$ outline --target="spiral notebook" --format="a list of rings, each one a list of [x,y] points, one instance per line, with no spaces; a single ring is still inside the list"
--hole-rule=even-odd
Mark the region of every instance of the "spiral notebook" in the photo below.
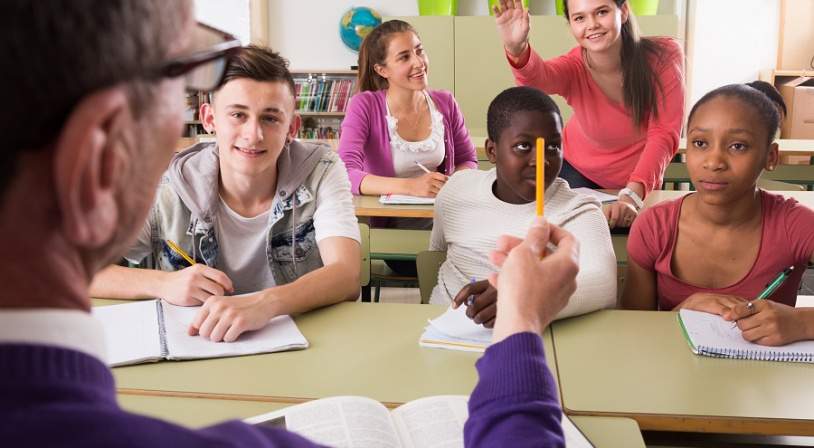
[[[116,305],[94,307],[92,313],[103,325],[108,355],[108,363],[111,367],[163,360],[179,360],[236,356],[308,348],[308,342],[299,330],[295,322],[288,315],[275,317],[262,329],[244,333],[234,342],[214,342],[199,336],[190,336],[187,332],[190,323],[200,308],[176,306],[160,300],[150,300]]]
[[[678,320],[683,332],[684,336],[693,352],[700,355],[723,358],[791,362],[814,363],[814,341],[801,341],[778,347],[763,346],[746,341],[742,336],[739,328],[717,315],[698,311],[682,309],[678,315]]]

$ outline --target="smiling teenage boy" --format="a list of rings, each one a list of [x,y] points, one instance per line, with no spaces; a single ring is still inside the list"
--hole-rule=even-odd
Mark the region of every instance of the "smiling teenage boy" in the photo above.
[[[180,306],[202,305],[189,330],[215,341],[234,341],[243,332],[263,327],[273,316],[296,313],[358,297],[360,241],[347,174],[339,157],[326,146],[303,143],[294,139],[301,120],[295,113],[294,83],[284,59],[267,49],[253,46],[243,48],[228,64],[224,81],[214,95],[214,101],[201,107],[203,126],[216,134],[216,143],[200,143],[176,155],[164,177],[151,212],[127,258],[138,263],[151,254],[158,271],[112,266],[96,275],[90,293],[95,296],[131,299],[157,296]],[[175,242],[197,262],[191,266],[168,242]]]
[[[477,323],[492,328],[496,311],[497,291],[485,279],[497,269],[489,260],[488,255],[501,233],[520,237],[526,233],[535,216],[535,142],[538,137],[545,137],[545,203],[546,219],[574,234],[583,248],[577,284],[577,290],[566,307],[557,317],[572,316],[615,305],[616,299],[616,262],[607,225],[597,200],[574,192],[563,179],[557,177],[562,163],[562,121],[558,107],[544,92],[530,87],[515,87],[502,91],[490,104],[487,117],[488,138],[485,143],[487,155],[496,167],[490,171],[469,170],[456,173],[437,197],[430,250],[447,250],[447,258],[439,270],[438,283],[431,295],[430,303],[461,305],[472,295],[475,301],[467,307],[467,315]]]

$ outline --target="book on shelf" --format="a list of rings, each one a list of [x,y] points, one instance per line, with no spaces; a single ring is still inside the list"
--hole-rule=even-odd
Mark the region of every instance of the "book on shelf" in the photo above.
[[[351,78],[327,75],[323,76],[309,76],[305,78],[295,78],[295,91],[297,110],[301,113],[315,112],[330,113],[344,113],[349,99],[353,92],[356,79]]]
[[[190,336],[186,331],[200,307],[183,307],[170,304],[162,300],[149,300],[124,304],[94,307],[92,311],[93,316],[101,322],[104,332],[108,355],[108,363],[111,367],[155,361],[227,357],[308,348],[308,342],[299,330],[294,321],[287,315],[274,317],[263,329],[244,333],[234,342],[214,342],[200,336]]]
[[[354,396],[342,396],[319,399],[246,419],[248,424],[285,429],[294,432],[314,442],[328,446],[346,447],[427,448],[449,448],[464,447],[463,428],[468,415],[468,396],[447,395],[422,398],[408,402],[392,410],[387,409],[383,404],[370,398]],[[567,448],[580,448],[593,446],[567,416],[562,416],[562,425]]]

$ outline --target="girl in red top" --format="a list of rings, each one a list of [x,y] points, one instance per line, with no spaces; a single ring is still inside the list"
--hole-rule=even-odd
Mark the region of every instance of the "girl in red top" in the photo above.
[[[645,196],[651,190],[660,188],[665,170],[677,150],[684,109],[683,58],[681,47],[669,38],[641,38],[627,0],[568,0],[564,2],[566,16],[572,33],[579,45],[564,55],[545,61],[528,45],[529,16],[519,0],[501,0],[500,7],[495,8],[496,24],[517,84],[536,87],[548,93],[563,96],[574,111],[563,132],[564,165],[560,174],[573,187],[622,189],[618,202],[604,208],[610,227],[628,227],[635,218]]]
[[[749,84],[728,85],[709,92],[692,108],[688,123],[687,169],[697,192],[647,209],[637,220],[628,239],[628,265],[622,303],[625,308],[666,310],[684,308],[709,312],[737,322],[747,340],[765,345],[781,345],[803,339],[814,339],[814,308],[794,308],[802,274],[808,263],[814,262],[814,211],[790,199],[758,189],[756,183],[763,170],[773,171],[779,160],[778,145],[773,140],[786,106],[774,87],[758,80]],[[766,300],[754,301],[767,285],[789,266],[794,266],[793,275]]]

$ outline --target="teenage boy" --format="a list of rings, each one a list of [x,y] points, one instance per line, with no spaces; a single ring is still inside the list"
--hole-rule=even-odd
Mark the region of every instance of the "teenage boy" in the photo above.
[[[203,126],[215,133],[216,142],[195,145],[174,157],[159,189],[155,204],[136,242],[125,258],[138,263],[151,254],[158,270],[111,266],[98,274],[91,287],[91,296],[127,299],[160,297],[174,304],[188,306],[202,305],[189,330],[215,341],[235,341],[242,332],[261,328],[277,315],[301,313],[318,307],[359,297],[360,239],[347,173],[338,155],[327,147],[294,140],[300,121],[296,113],[294,82],[284,59],[268,49],[252,46],[241,49],[228,63],[224,80],[214,95],[214,101],[201,107]],[[182,252],[195,262],[191,265]]]

